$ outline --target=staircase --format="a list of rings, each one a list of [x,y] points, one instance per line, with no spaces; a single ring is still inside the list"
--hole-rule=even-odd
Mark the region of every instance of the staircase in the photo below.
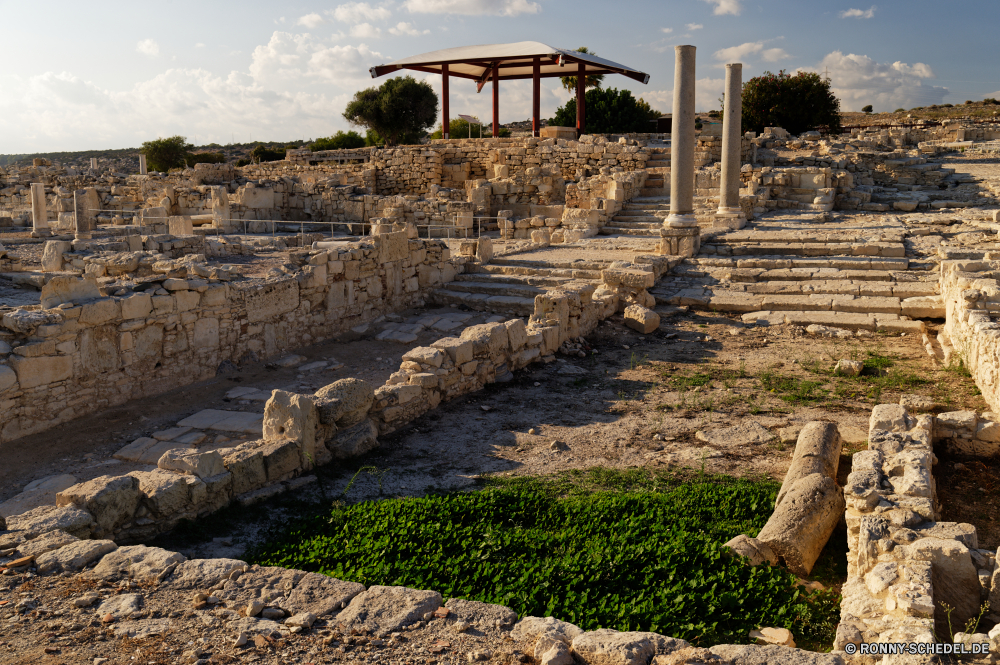
[[[908,260],[903,242],[907,230],[899,224],[874,223],[866,227],[858,224],[825,224],[820,232],[815,225],[791,221],[705,237],[699,256],[674,269],[674,273],[651,290],[658,304],[685,305],[704,310],[742,313],[743,322],[808,326],[812,324],[851,329],[922,333],[924,324],[917,318],[945,318],[944,302],[938,294],[936,263]]]

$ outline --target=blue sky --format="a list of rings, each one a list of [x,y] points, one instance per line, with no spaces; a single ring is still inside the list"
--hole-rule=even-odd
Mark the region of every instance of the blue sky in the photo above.
[[[769,69],[827,71],[846,111],[872,103],[877,111],[1000,96],[1000,54],[995,31],[1000,22],[999,0],[897,0],[875,4],[853,0],[713,0],[602,2],[543,0],[396,0],[385,2],[295,2],[163,0],[157,3],[0,1],[0,40],[6,56],[0,75],[0,153],[131,147],[158,136],[183,134],[194,144],[317,138],[350,127],[339,114],[356,90],[373,85],[367,68],[399,58],[453,46],[535,40],[566,48],[585,46],[604,57],[650,73],[648,86],[620,77],[608,77],[605,85],[629,89],[663,111],[669,111],[673,82],[673,45],[690,43],[698,47],[698,106],[702,111],[718,106],[726,62],[743,62],[745,79]],[[453,80],[451,111],[490,117],[490,88],[477,95],[473,82]],[[530,117],[530,81],[501,83],[501,122]],[[548,118],[568,97],[555,79],[543,80],[542,115]],[[416,73],[439,89],[441,78]]]

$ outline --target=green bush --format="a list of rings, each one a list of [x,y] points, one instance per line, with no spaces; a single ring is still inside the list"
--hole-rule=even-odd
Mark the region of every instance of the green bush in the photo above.
[[[871,114],[873,111],[873,106],[871,105],[867,105],[862,108],[862,112],[867,114]]]
[[[377,133],[389,146],[418,141],[436,121],[438,98],[430,84],[425,81],[418,81],[411,76],[407,75],[388,79],[381,86],[358,91],[343,113],[344,118],[354,125],[364,127]]]
[[[303,569],[369,585],[399,585],[440,591],[443,595],[508,605],[521,615],[554,616],[586,629],[649,630],[706,645],[748,641],[748,631],[759,626],[784,626],[796,632],[796,639],[829,643],[838,607],[833,593],[804,594],[784,568],[746,565],[744,560],[729,557],[722,543],[741,533],[757,534],[769,516],[778,484],[712,476],[691,483],[665,473],[654,475],[645,470],[622,473],[596,469],[583,479],[598,482],[610,477],[610,483],[594,491],[569,491],[556,480],[520,479],[498,483],[480,492],[334,506],[328,513],[306,518],[249,555],[254,563]]]
[[[792,76],[782,70],[777,74],[767,72],[746,82],[743,87],[742,100],[742,131],[762,132],[766,126],[781,127],[794,134],[815,130],[839,133],[841,125],[840,102],[831,90],[830,83],[814,73],[800,72]]]
[[[186,161],[188,166],[193,166],[199,163],[219,164],[226,163],[226,157],[221,153],[205,152],[203,153],[193,153],[187,156]]]
[[[653,131],[654,126],[650,121],[658,118],[662,115],[642,99],[635,99],[629,90],[593,88],[585,92],[586,128],[587,134],[646,133]],[[576,125],[576,98],[574,97],[557,109],[555,116],[549,121],[549,125],[572,127]]]
[[[187,158],[193,146],[186,141],[186,137],[177,135],[172,137],[158,139],[151,141],[144,142],[139,150],[140,153],[146,156],[148,169],[157,172],[166,172],[174,168],[184,168],[187,164]]]
[[[338,150],[360,148],[366,145],[365,138],[355,131],[349,131],[347,132],[339,131],[330,137],[318,139],[312,143],[310,147],[312,151],[331,150]]]
[[[893,112],[896,113],[905,113],[906,111],[906,110],[902,108],[898,108]]]
[[[254,147],[249,154],[249,159],[250,163],[257,163],[279,161],[284,160],[286,155],[286,148],[272,148],[262,144]]]
[[[454,139],[465,138],[470,138],[470,124],[466,121],[460,118],[449,120],[449,130],[450,138]],[[428,137],[431,139],[443,139],[443,134],[440,126]],[[480,126],[473,125],[471,129],[471,138],[478,138],[480,134]],[[492,136],[492,132],[487,130],[485,126],[482,129],[482,135],[484,138]]]

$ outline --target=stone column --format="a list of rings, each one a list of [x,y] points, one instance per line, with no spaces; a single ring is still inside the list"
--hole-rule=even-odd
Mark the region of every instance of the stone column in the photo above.
[[[139,171],[140,175],[146,175],[147,171],[146,156],[141,154],[139,156]]]
[[[74,192],[75,226],[75,238],[79,240],[86,239],[91,239],[94,226],[94,213],[89,208],[88,193],[86,189],[79,189]]]
[[[91,158],[90,161],[90,168],[96,171],[98,167],[97,158]]]
[[[43,184],[39,183],[32,183],[30,187],[32,210],[33,226],[32,237],[47,237],[51,235],[51,231],[48,222],[48,215]]]
[[[745,221],[745,217],[739,205],[739,199],[742,137],[741,128],[742,100],[741,96],[742,80],[742,63],[737,63],[726,64],[723,128],[723,138],[721,168],[720,199],[716,217],[727,223],[731,220],[740,226],[739,221]]]
[[[698,226],[693,210],[695,129],[695,85],[696,71],[695,64],[696,46],[684,45],[675,47],[675,69],[673,101],[671,145],[671,199],[670,214],[665,223],[667,228],[685,228]]]
[[[231,209],[228,194],[228,189],[224,186],[210,186],[214,226],[224,232],[230,232],[236,230],[236,222],[231,221]]]

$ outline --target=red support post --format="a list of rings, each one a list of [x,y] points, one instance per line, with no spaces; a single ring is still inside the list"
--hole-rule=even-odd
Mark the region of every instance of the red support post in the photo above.
[[[442,65],[442,137],[446,139],[450,138],[449,133],[450,128],[449,105],[449,65],[446,63]]]
[[[533,76],[532,84],[533,97],[532,99],[533,137],[539,137],[540,131],[540,57],[533,57]]]
[[[492,93],[493,115],[493,137],[496,138],[499,136],[499,68],[497,63],[494,63],[492,70]]]
[[[585,133],[585,99],[586,77],[586,65],[582,62],[578,63],[577,86],[577,123],[578,137]]]

